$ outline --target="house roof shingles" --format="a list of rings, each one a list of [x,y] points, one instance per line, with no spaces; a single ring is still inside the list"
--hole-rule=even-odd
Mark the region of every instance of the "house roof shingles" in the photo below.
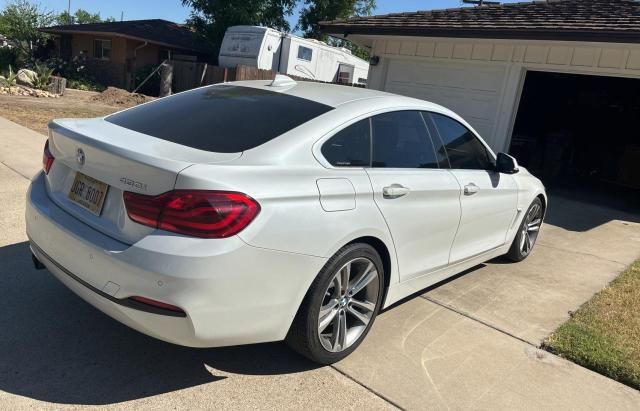
[[[344,35],[355,34],[369,34],[446,37],[512,38],[581,41],[599,41],[640,43],[640,1],[632,0],[549,0],[523,3],[513,3],[451,9],[397,13],[377,16],[355,17],[344,20],[326,21],[319,24],[324,33]]]
[[[148,20],[134,20],[118,22],[110,22],[53,26],[41,29],[41,31],[54,34],[93,33],[109,34],[129,38],[145,41],[185,50],[189,50],[205,54],[211,54],[213,47],[206,38],[181,25],[166,20],[158,19],[150,19]]]

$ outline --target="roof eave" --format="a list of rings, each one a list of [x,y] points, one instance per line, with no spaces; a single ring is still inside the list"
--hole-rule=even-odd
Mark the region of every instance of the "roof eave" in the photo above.
[[[98,31],[76,30],[60,30],[48,28],[41,28],[39,31],[50,34],[58,35],[69,34],[84,34],[100,36],[108,36],[124,38],[136,41],[145,42],[165,47],[183,50],[186,50],[204,54],[208,54],[209,52],[199,48],[188,48],[178,45],[155,40],[109,31]]]
[[[606,31],[599,31],[544,29],[480,29],[450,28],[404,27],[361,27],[345,24],[321,24],[320,28],[323,33],[331,35],[337,35],[347,38],[351,34],[366,35],[383,35],[394,36],[427,37],[473,38],[494,39],[544,40],[601,42],[616,43],[640,43],[640,32]]]

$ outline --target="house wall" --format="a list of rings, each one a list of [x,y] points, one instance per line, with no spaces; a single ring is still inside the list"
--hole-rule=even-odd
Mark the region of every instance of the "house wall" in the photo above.
[[[82,56],[87,56],[87,68],[98,81],[106,85],[120,87],[126,87],[126,39],[115,37],[99,35],[79,34],[73,34],[71,40],[72,57]],[[110,39],[112,43],[112,48],[110,60],[102,60],[94,58],[94,39]]]
[[[155,44],[149,44],[136,50],[137,47],[144,45],[143,41],[132,40],[114,36],[86,34],[73,34],[71,42],[72,50],[72,57],[83,55],[88,57],[87,65],[97,80],[106,85],[124,88],[131,88],[133,84],[133,78],[137,69],[150,65],[158,65],[160,60],[161,47]],[[95,39],[110,39],[112,43],[111,59],[107,60],[94,59],[94,43]]]
[[[126,40],[126,59],[135,59],[135,64],[137,67],[141,67],[149,65],[156,65],[160,63],[160,46],[153,44],[148,44],[144,47],[144,41]]]
[[[640,78],[640,44],[625,44],[546,41],[467,39],[375,36],[354,36],[353,40],[373,44],[372,55],[381,57],[379,64],[370,68],[368,87],[426,99],[443,105],[459,113],[476,129],[495,150],[504,151],[508,149],[524,80],[527,70],[549,71],[569,73]]]

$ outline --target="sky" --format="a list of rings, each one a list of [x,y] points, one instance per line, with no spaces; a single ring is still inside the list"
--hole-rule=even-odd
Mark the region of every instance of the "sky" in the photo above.
[[[111,16],[119,20],[123,12],[125,20],[158,18],[181,23],[188,18],[190,11],[188,7],[183,7],[180,0],[71,0],[71,11],[81,8],[93,13],[99,12],[103,18]],[[373,14],[383,14],[397,12],[460,7],[462,3],[460,0],[377,0],[377,7]],[[68,0],[35,0],[45,8],[58,12],[66,10],[68,6]],[[292,28],[297,21],[297,13],[289,18]],[[523,0],[503,0],[504,3]],[[0,4],[7,2],[9,0],[0,0]]]

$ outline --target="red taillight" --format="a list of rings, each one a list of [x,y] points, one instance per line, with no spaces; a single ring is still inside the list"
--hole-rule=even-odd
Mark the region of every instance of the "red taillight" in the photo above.
[[[176,306],[158,301],[150,299],[145,297],[138,296],[134,296],[129,298],[130,299],[143,304],[158,308],[175,312],[180,313],[185,313],[182,309]]]
[[[255,200],[244,194],[235,192],[188,190],[176,190],[155,196],[151,196],[128,192],[122,193],[128,215],[132,220],[144,225],[176,233],[206,238],[225,238],[236,234],[243,230],[256,216],[260,210],[259,204]]]
[[[43,154],[42,161],[43,169],[46,175],[47,174],[48,174],[53,163],[55,158],[54,157],[51,152],[49,148],[49,140],[47,140],[45,144]]]

